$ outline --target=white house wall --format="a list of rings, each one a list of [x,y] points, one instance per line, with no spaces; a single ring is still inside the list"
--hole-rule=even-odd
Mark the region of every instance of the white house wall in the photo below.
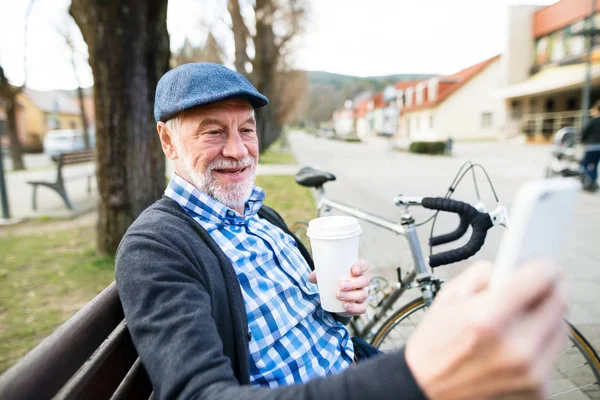
[[[439,104],[435,116],[435,127],[437,139],[444,140],[451,137],[457,140],[470,139],[502,138],[506,117],[506,111],[504,99],[492,95],[493,92],[501,87],[505,81],[504,69],[500,60],[496,60]],[[482,128],[482,114],[487,112],[492,113],[491,126]]]
[[[436,132],[436,122],[435,109],[425,109],[413,112],[406,113],[402,119],[404,131],[404,138],[408,137],[412,141],[430,141],[437,140],[438,136]],[[430,126],[430,117],[433,117],[433,127]]]
[[[368,125],[368,135],[375,135],[382,132],[383,126],[383,109],[375,109],[366,114],[366,118]]]
[[[363,117],[356,120],[356,129],[358,137],[363,138],[368,135],[369,131],[369,128],[367,119]]]

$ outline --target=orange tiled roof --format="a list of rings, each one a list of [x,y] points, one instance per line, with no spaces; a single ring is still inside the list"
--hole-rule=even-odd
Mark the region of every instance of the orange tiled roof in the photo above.
[[[427,97],[427,85],[423,91],[423,102],[416,106],[416,89],[412,100],[411,107],[404,107],[402,111],[411,111],[428,108],[436,105],[440,103],[482,71],[495,60],[499,59],[500,55],[498,55],[471,66],[451,75],[438,77],[438,88],[435,100],[429,101]]]
[[[591,0],[562,0],[552,5],[548,6],[536,11],[533,16],[533,37],[537,38],[555,31],[572,23],[583,19],[589,15],[591,10]]]
[[[369,99],[365,99],[357,103],[354,109],[356,119],[357,118],[361,118],[365,116],[368,112],[368,105]]]
[[[414,86],[421,81],[400,81],[394,84],[394,85],[397,90],[404,90],[409,87]]]
[[[382,92],[380,92],[370,98],[373,102],[373,109],[376,109],[383,108],[385,105],[384,97]]]

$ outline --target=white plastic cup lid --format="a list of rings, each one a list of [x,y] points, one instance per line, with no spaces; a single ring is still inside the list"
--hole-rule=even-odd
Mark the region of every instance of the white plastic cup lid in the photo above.
[[[314,219],[310,221],[307,230],[307,237],[318,239],[343,239],[359,235],[362,231],[360,224],[356,218],[348,216],[328,216]]]

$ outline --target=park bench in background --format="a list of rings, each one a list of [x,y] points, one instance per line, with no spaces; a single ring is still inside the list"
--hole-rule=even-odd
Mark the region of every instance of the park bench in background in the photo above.
[[[63,168],[66,166],[90,162],[94,160],[94,151],[90,149],[81,151],[67,153],[63,153],[53,158],[56,164],[57,170],[56,181],[28,181],[27,183],[33,186],[32,209],[37,211],[37,186],[45,186],[57,192],[65,202],[67,207],[72,210],[75,210],[75,206],[66,192],[65,181],[67,181],[84,178],[87,178],[87,189],[89,194],[91,191],[91,180],[94,176],[94,173],[87,172],[83,174],[72,176],[65,178],[63,175]]]
[[[0,399],[13,400],[48,399],[52,398],[65,399],[153,399],[151,384],[136,352],[126,325],[122,308],[114,282],[74,316],[43,341],[0,377]]]

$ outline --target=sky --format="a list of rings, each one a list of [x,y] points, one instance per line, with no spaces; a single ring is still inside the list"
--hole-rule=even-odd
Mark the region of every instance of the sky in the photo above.
[[[507,35],[506,14],[509,5],[531,4],[546,5],[557,1],[552,0],[309,0],[310,5],[305,34],[294,43],[293,65],[300,69],[325,71],[358,76],[371,76],[401,73],[424,73],[449,74],[503,52]],[[70,32],[76,44],[77,75],[83,86],[93,85],[92,73],[87,61],[87,48],[76,25],[66,12],[71,0],[36,0],[29,19],[27,42],[27,86],[37,89],[71,89],[77,85],[71,62],[71,52],[59,31]],[[227,54],[226,65],[233,66],[233,38],[229,28],[230,20],[226,12],[225,0],[169,0],[168,21],[172,52],[180,47],[185,37],[189,37],[193,43],[201,44],[210,30]],[[22,84],[24,77],[24,15],[29,0],[0,0],[0,63],[13,84]]]

